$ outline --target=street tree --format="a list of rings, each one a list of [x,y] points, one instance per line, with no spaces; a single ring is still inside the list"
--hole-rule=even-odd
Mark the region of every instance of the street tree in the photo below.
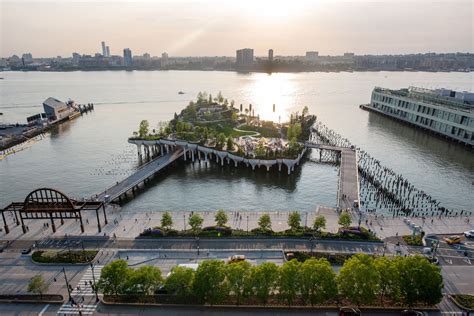
[[[299,229],[300,228],[301,218],[300,214],[296,211],[294,212],[289,213],[288,218],[288,222],[287,220],[288,225],[292,231],[295,231]]]
[[[264,214],[259,218],[258,223],[259,228],[263,231],[271,231],[271,225],[272,225],[270,216],[268,214]]]
[[[326,228],[326,218],[322,215],[318,215],[314,220],[313,226],[315,230],[319,232],[319,231]]]
[[[195,271],[191,268],[179,266],[175,266],[171,271],[170,275],[166,278],[165,283],[165,288],[169,293],[174,294],[181,299],[191,296],[192,293],[195,274]]]
[[[309,301],[312,305],[321,304],[337,295],[337,290],[336,275],[329,262],[326,258],[317,259],[311,258],[304,262],[301,266],[299,278],[300,286],[302,297],[305,302]]]
[[[128,281],[132,271],[128,266],[126,260],[120,259],[112,262],[106,265],[102,268],[100,278],[98,282],[98,287],[105,295],[110,294],[117,295],[125,293],[127,289]]]
[[[161,228],[168,230],[171,229],[172,225],[173,225],[173,221],[171,216],[169,212],[164,212],[161,219]]]
[[[380,276],[375,266],[373,258],[371,256],[364,254],[357,254],[346,260],[340,271],[337,280],[339,291],[343,296],[358,306],[362,304],[369,304],[374,302],[379,289]]]
[[[128,284],[126,287],[128,291],[136,294],[153,295],[155,292],[163,282],[161,271],[158,267],[150,266],[142,266],[137,269],[131,271],[128,280]]]
[[[235,296],[237,304],[238,306],[245,295],[247,285],[251,282],[250,280],[251,266],[249,262],[245,261],[241,261],[239,262],[233,263],[226,266],[225,270],[226,278],[226,283],[229,290],[229,294]]]
[[[261,303],[266,304],[270,295],[276,291],[276,287],[278,278],[278,268],[275,263],[270,262],[266,262],[256,266],[252,267],[251,276],[252,284],[251,288],[254,295],[258,298]]]
[[[289,261],[284,263],[279,269],[279,279],[278,277],[279,294],[287,301],[288,305],[292,305],[299,291],[300,284],[299,283],[300,278],[299,275],[299,271],[302,265],[295,259]]]
[[[208,303],[212,305],[217,303],[227,296],[225,284],[225,263],[220,260],[206,260],[199,265],[196,271],[194,284],[193,285],[194,295],[204,303]]]
[[[139,128],[139,132],[138,132],[140,137],[144,137],[148,134],[149,130],[149,122],[146,120],[142,120],[140,123]]]
[[[202,229],[203,219],[199,214],[195,213],[192,213],[194,214],[190,216],[188,222],[191,227],[191,229],[196,235]]]
[[[380,276],[380,299],[383,306],[384,300],[387,297],[394,301],[398,301],[400,294],[400,274],[397,266],[395,261],[384,256],[383,257],[379,257],[374,260],[375,266]]]
[[[352,222],[352,220],[350,214],[346,211],[343,211],[339,217],[338,224],[343,227],[346,228],[350,226]]]
[[[397,265],[400,276],[400,293],[403,300],[408,306],[412,306],[417,303],[423,303],[431,305],[437,304],[441,301],[442,297],[443,279],[438,266],[432,264],[425,258],[421,256],[409,256],[411,257],[396,258],[395,264]]]
[[[41,299],[43,295],[43,294],[47,292],[49,288],[49,286],[44,279],[42,275],[37,275],[33,277],[29,280],[27,291],[34,294],[39,294]]]
[[[218,226],[224,226],[228,221],[228,217],[224,210],[220,209],[221,210],[218,210],[215,216],[215,221],[217,225]]]

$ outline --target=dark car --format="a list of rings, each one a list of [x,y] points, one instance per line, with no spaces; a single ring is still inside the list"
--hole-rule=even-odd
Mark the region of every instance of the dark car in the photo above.
[[[23,249],[21,250],[21,254],[25,255],[30,253],[31,252],[31,248],[25,248],[27,249]]]
[[[403,310],[401,313],[401,315],[406,316],[423,316],[428,314],[426,313],[421,311],[413,310]]]
[[[348,307],[341,307],[339,311],[339,316],[360,316],[361,314],[360,310],[358,308]]]

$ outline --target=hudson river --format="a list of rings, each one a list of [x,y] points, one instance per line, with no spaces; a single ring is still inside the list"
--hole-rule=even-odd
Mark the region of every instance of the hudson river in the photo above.
[[[418,188],[430,194],[448,208],[472,210],[474,203],[474,152],[419,130],[359,109],[359,104],[368,103],[374,86],[393,88],[415,86],[473,91],[473,73],[376,72],[355,73],[242,74],[232,72],[148,71],[118,72],[73,72],[67,73],[1,72],[0,89],[0,123],[26,122],[26,116],[42,112],[42,102],[50,96],[66,101],[69,97],[79,103],[94,102],[95,111],[62,125],[39,142],[20,152],[0,161],[0,208],[13,201],[22,201],[30,191],[40,187],[52,187],[63,191],[73,197],[87,197],[99,192],[132,172],[137,165],[136,147],[128,144],[127,139],[138,126],[141,119],[148,119],[152,128],[160,121],[168,120],[194,99],[199,91],[206,91],[216,95],[220,91],[237,105],[251,103],[262,119],[287,120],[291,112],[301,110],[305,106],[323,122],[406,178]],[[312,211],[319,205],[336,206],[337,167],[330,165],[316,163],[309,158],[290,178],[284,173],[260,171],[255,173],[249,169],[180,163],[158,177],[138,196],[123,207],[143,210],[212,210],[220,208],[231,210],[289,210]],[[276,104],[276,113],[272,112],[272,104]]]

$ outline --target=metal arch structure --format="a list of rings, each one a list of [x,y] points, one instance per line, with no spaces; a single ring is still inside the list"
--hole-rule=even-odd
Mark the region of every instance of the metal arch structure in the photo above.
[[[56,231],[55,219],[60,219],[61,225],[64,224],[64,219],[74,219],[80,221],[81,232],[84,233],[84,227],[82,219],[82,211],[94,210],[96,212],[98,231],[101,232],[101,225],[99,215],[99,209],[102,207],[105,224],[107,224],[107,218],[105,210],[105,204],[100,201],[77,201],[68,197],[68,196],[57,190],[49,188],[39,188],[29,193],[23,202],[13,202],[1,210],[4,228],[7,235],[10,231],[5,215],[5,212],[13,212],[14,216],[14,221],[18,227],[20,223],[24,234],[30,229],[25,224],[25,220],[30,220],[49,219],[51,222],[51,227],[54,234]]]

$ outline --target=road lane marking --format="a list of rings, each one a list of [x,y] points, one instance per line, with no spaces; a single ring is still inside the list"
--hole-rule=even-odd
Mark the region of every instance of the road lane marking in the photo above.
[[[47,310],[50,305],[51,304],[46,304],[48,305],[45,305],[38,315],[38,316],[42,316],[45,311]]]

